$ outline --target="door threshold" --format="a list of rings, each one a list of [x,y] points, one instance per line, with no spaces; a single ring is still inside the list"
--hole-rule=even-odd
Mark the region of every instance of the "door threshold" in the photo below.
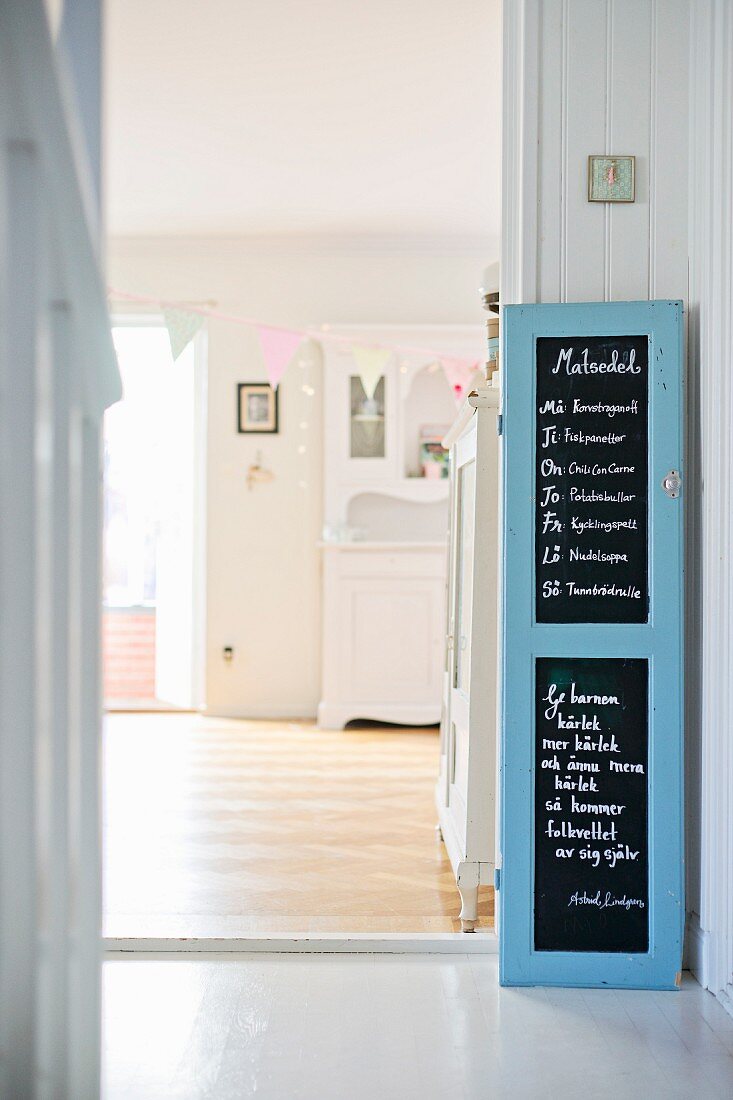
[[[124,937],[107,937],[102,940],[103,949],[107,958],[127,957],[131,954],[226,954],[271,953],[301,953],[490,954],[498,954],[498,938],[492,930],[478,933],[326,933],[261,936],[214,937],[172,937],[156,936]]]

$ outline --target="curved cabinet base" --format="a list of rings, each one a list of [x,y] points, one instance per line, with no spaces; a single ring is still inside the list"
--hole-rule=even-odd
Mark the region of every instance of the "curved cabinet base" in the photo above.
[[[440,722],[440,705],[435,705],[332,703],[323,700],[319,705],[317,718],[319,729],[343,729],[349,721],[360,720],[368,720],[412,726],[435,725]]]

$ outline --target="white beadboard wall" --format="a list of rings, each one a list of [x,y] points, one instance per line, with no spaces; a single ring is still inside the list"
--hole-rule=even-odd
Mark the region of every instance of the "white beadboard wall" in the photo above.
[[[562,302],[687,297],[689,0],[505,0],[504,31],[504,206],[502,260],[502,300]],[[636,202],[632,204],[600,204],[587,202],[587,156],[603,153],[636,156]]]

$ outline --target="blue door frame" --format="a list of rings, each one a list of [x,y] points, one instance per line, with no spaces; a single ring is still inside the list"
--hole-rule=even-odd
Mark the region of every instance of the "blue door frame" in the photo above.
[[[682,446],[683,375],[683,311],[681,301],[649,301],[625,303],[516,305],[503,309],[503,566],[503,640],[501,726],[501,865],[499,898],[500,978],[504,985],[555,985],[674,989],[679,982],[684,925],[683,806],[683,497],[669,497],[660,483],[671,469],[684,473]],[[535,674],[537,658],[644,658],[648,663],[648,950],[637,954],[618,951],[535,950]],[[538,337],[615,337],[648,336],[648,554],[649,616],[646,623],[538,623],[535,612],[535,440]]]

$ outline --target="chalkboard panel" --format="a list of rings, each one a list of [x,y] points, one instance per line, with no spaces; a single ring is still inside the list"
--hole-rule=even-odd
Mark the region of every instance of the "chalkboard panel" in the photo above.
[[[536,951],[610,952],[647,953],[649,946],[648,850],[647,841],[648,797],[648,662],[644,659],[542,657],[536,659],[535,706],[535,868],[534,945]]]
[[[647,526],[648,336],[596,337],[538,337],[536,344],[536,438],[535,551],[536,621],[542,623],[644,623],[649,618]]]

